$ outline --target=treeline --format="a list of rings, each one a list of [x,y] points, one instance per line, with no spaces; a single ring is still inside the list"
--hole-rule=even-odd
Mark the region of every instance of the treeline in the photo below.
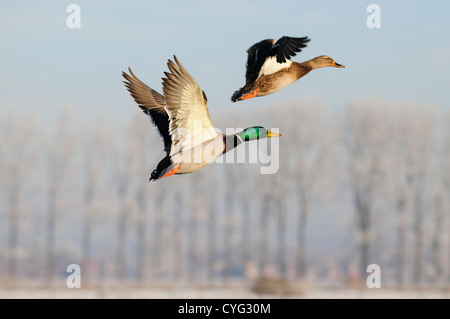
[[[193,174],[174,176],[148,184],[148,177],[163,155],[162,142],[148,118],[137,109],[125,123],[111,123],[105,118],[87,123],[76,122],[73,110],[63,109],[56,122],[49,126],[35,114],[6,108],[0,117],[0,283],[13,285],[33,282],[64,285],[67,264],[81,265],[84,283],[108,280],[141,284],[167,283],[216,284],[268,274],[294,279],[314,278],[327,283],[344,284],[365,279],[367,265],[380,264],[384,282],[402,286],[423,284],[446,285],[450,284],[450,111],[427,106],[406,104],[397,106],[378,99],[364,99],[351,102],[341,109],[332,110],[316,102],[299,100],[257,109],[222,110],[212,113],[212,120],[221,130],[258,125],[278,129],[283,136],[276,141],[254,142],[246,148],[247,159],[264,143],[268,143],[271,151],[257,163],[215,163]],[[335,232],[340,234],[348,245],[337,257],[326,243],[316,251],[308,246],[308,234],[320,230],[309,227],[310,216],[326,206],[336,215],[342,214],[348,227],[336,225]],[[279,168],[275,174],[261,174],[261,166],[274,165],[276,160]]]

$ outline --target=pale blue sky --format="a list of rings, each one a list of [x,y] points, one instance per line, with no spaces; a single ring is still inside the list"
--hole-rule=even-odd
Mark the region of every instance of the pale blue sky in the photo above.
[[[396,103],[406,101],[448,107],[450,92],[449,88],[450,56],[450,2],[446,1],[246,1],[117,1],[60,1],[1,1],[0,6],[1,71],[0,76],[0,109],[11,108],[37,111],[42,119],[51,121],[61,107],[72,106],[81,119],[91,119],[100,114],[114,122],[130,118],[135,112],[134,103],[122,84],[121,71],[131,66],[136,75],[160,92],[162,72],[167,70],[166,62],[174,53],[207,93],[212,119],[216,109],[228,108],[237,114],[240,108],[262,105],[275,105],[282,108],[283,100],[309,98],[319,100],[331,107],[342,107],[351,99],[375,96]],[[284,35],[299,37],[308,35],[312,40],[305,49],[292,59],[299,62],[324,54],[345,65],[345,69],[326,68],[318,70],[276,94],[233,104],[230,100],[232,93],[244,84],[246,50],[254,43],[267,38],[277,39]],[[81,6],[81,29],[69,29],[66,25],[66,8],[71,2]],[[381,29],[370,29],[366,26],[367,6],[373,2],[381,6]]]

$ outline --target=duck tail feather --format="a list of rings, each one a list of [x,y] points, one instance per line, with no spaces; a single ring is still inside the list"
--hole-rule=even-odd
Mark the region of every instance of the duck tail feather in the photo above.
[[[162,159],[157,166],[157,168],[153,170],[149,179],[149,183],[151,181],[155,181],[162,178],[163,177],[172,169],[177,165],[177,163],[173,163],[169,155],[168,155]]]
[[[234,92],[234,93],[231,98],[232,103],[233,102],[236,102],[240,100],[240,98],[242,95],[242,89],[244,88],[242,88],[238,90]]]

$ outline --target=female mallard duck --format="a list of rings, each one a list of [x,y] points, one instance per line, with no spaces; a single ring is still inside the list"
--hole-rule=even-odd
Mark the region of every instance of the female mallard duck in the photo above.
[[[231,99],[233,102],[274,93],[291,84],[315,69],[329,66],[343,68],[344,66],[335,62],[333,59],[327,56],[319,56],[311,60],[300,63],[291,61],[290,58],[296,55],[296,52],[300,52],[302,48],[306,47],[306,43],[310,41],[309,37],[296,38],[284,36],[275,43],[275,39],[267,39],[259,42],[250,47],[247,51],[248,57],[246,68],[246,82],[245,86],[235,92]]]
[[[159,94],[137,78],[129,68],[130,75],[122,71],[122,76],[128,81],[123,81],[131,95],[142,110],[149,116],[163,138],[166,155],[159,163],[156,169],[152,172],[149,180],[155,180],[175,174],[191,173],[205,167],[218,157],[237,146],[243,142],[265,138],[280,136],[280,134],[271,132],[265,128],[257,126],[251,127],[232,135],[218,134],[212,125],[208,111],[206,96],[193,78],[174,56],[175,63],[168,59],[168,67],[171,72],[163,72],[166,76],[163,80],[163,95]]]

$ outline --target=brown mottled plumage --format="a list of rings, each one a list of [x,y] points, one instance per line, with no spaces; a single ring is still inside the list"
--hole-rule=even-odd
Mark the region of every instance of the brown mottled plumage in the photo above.
[[[319,56],[311,60],[300,63],[289,60],[289,58],[296,55],[296,52],[300,52],[302,48],[306,47],[306,43],[309,42],[309,37],[299,38],[282,37],[276,42],[272,39],[264,40],[254,45],[247,50],[248,55],[246,77],[246,85],[233,93],[231,100],[234,102],[259,96],[264,96],[274,93],[291,84],[315,69],[329,66],[343,68],[344,66],[337,63],[331,58],[327,56]]]

